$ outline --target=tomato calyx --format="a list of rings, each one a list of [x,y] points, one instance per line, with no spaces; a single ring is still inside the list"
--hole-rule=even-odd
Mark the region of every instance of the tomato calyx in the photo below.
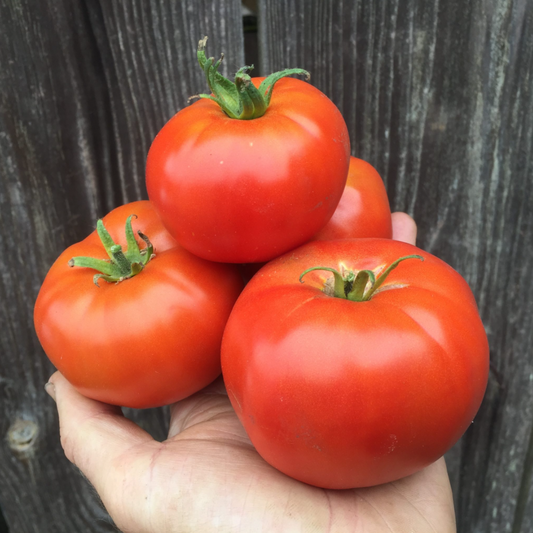
[[[255,119],[263,116],[269,105],[275,83],[284,77],[295,74],[305,75],[308,81],[310,77],[308,72],[300,68],[287,69],[272,74],[265,78],[258,88],[254,86],[247,72],[253,69],[253,65],[240,68],[235,75],[235,83],[218,73],[218,69],[224,57],[223,53],[218,61],[213,58],[207,58],[205,51],[207,36],[199,41],[197,53],[198,61],[206,76],[209,87],[213,94],[199,94],[189,98],[204,98],[214,100],[230,118],[245,120]]]
[[[141,250],[134,234],[131,223],[132,218],[137,216],[133,214],[127,218],[125,230],[127,246],[127,250],[124,252],[121,245],[115,243],[109,233],[106,229],[101,218],[97,223],[97,233],[109,257],[108,261],[91,257],[80,256],[71,258],[67,264],[71,267],[81,267],[90,268],[98,271],[100,273],[94,275],[93,280],[94,284],[99,287],[98,282],[100,278],[109,283],[117,283],[130,278],[140,273],[148,262],[156,255],[153,252],[153,246],[147,236],[140,231],[140,229],[137,233],[147,246]]]
[[[312,267],[304,271],[300,276],[299,281],[303,284],[303,277],[308,273],[312,271],[319,270],[328,271],[333,273],[332,283],[325,282],[324,292],[331,296],[352,301],[361,302],[368,301],[382,285],[392,270],[396,268],[402,261],[415,258],[424,261],[423,257],[419,255],[410,255],[399,258],[395,261],[384,270],[376,277],[374,271],[370,270],[363,270],[356,272],[342,268],[342,272],[330,267]]]

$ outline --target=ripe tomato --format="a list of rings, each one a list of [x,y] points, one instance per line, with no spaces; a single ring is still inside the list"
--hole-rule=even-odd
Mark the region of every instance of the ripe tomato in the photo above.
[[[222,343],[222,371],[230,399],[257,452],[270,464],[293,478],[319,487],[340,489],[370,486],[396,480],[424,468],[445,453],[466,430],[480,406],[488,378],[488,344],[473,295],[464,279],[443,261],[409,244],[385,239],[314,241],[265,265],[241,293],[227,324]],[[334,289],[344,295],[354,286],[360,297],[363,286],[368,292],[372,272],[377,279],[373,288],[379,287],[366,302],[331,296]],[[303,271],[316,266],[344,271],[346,279],[335,285],[328,270],[311,270],[298,281]],[[412,254],[422,256],[403,259],[384,281],[378,275],[397,260]],[[361,272],[350,282],[350,271]]]
[[[368,237],[383,238],[392,238],[392,222],[389,201],[383,181],[372,165],[365,161],[351,156],[350,161],[347,181],[339,203],[332,217],[323,229],[318,232],[311,240],[334,240],[350,238],[364,238]],[[251,263],[239,265],[244,278],[247,282],[265,263]]]
[[[161,130],[152,143],[147,159],[146,180],[149,197],[169,231],[183,247],[203,258],[222,262],[243,263],[267,261],[306,242],[324,226],[333,214],[342,194],[347,177],[350,149],[349,138],[345,122],[335,105],[320,91],[304,81],[285,77],[276,83],[269,106],[263,116],[249,120],[232,119],[211,99],[203,99],[180,111]],[[257,88],[264,78],[252,78],[251,82]]]
[[[94,269],[79,267],[69,268],[69,260],[76,255],[106,259],[106,251],[96,232],[65,250],[52,266],[45,279],[35,304],[34,319],[36,331],[44,350],[52,362],[83,395],[108,403],[137,408],[160,406],[177,401],[201,389],[215,379],[220,372],[220,344],[224,327],[233,305],[242,288],[241,278],[233,266],[212,263],[194,256],[179,246],[163,227],[150,202],[144,201],[121,206],[104,217],[103,223],[116,243],[126,246],[124,225],[129,215],[138,215],[132,222],[134,230],[141,230],[152,242],[157,253],[136,276],[117,283],[108,283],[99,279],[99,287],[93,283]]]
[[[316,234],[312,240],[334,240],[350,238],[365,238],[369,237],[384,238],[392,238],[392,224],[390,208],[387,192],[382,179],[374,167],[362,159],[351,157],[346,185],[340,201],[332,217],[323,229]]]

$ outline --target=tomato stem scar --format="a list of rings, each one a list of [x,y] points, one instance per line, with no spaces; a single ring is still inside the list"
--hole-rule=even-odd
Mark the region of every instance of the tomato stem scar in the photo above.
[[[399,258],[390,265],[376,278],[375,273],[371,270],[363,270],[356,272],[349,270],[345,270],[342,274],[337,270],[331,267],[312,267],[304,271],[299,277],[299,281],[303,283],[303,277],[308,273],[315,270],[327,271],[333,273],[333,291],[332,296],[352,301],[361,302],[368,301],[382,285],[392,270],[396,268],[401,262],[407,259],[419,259],[424,262],[424,257],[418,255],[410,255]]]

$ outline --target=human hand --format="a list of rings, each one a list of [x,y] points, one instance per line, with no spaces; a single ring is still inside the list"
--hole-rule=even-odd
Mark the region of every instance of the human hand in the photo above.
[[[200,392],[172,406],[168,439],[159,443],[135,424],[123,416],[120,408],[88,399],[79,394],[57,371],[50,379],[49,393],[56,399],[60,421],[61,442],[67,456],[92,483],[117,526],[128,533],[279,532],[406,533],[451,533],[456,530],[452,496],[444,459],[411,476],[392,483],[369,488],[346,490],[324,490],[301,483],[286,476],[267,464],[255,451],[230,404],[221,378]],[[393,238],[414,244],[417,226],[405,213],[394,213],[393,218]]]

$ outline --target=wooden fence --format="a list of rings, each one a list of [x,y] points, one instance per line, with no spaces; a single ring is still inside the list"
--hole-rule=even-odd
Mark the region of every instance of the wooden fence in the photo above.
[[[1,303],[0,368],[0,501],[10,533],[96,533],[115,530],[88,484],[64,457],[59,444],[57,411],[42,389],[53,369],[42,352],[32,327],[32,307],[46,271],[62,249],[90,233],[97,218],[122,203],[145,197],[144,166],[149,145],[159,128],[196,93],[207,89],[194,57],[197,40],[207,34],[209,54],[226,53],[224,74],[231,75],[255,54],[258,74],[296,65],[312,72],[311,82],[337,103],[349,126],[353,154],[373,163],[385,180],[393,209],[408,211],[419,224],[419,246],[447,261],[466,277],[476,295],[491,347],[491,375],[485,400],[473,425],[447,457],[456,503],[458,530],[462,533],[533,532],[533,281],[533,2],[529,0],[265,0],[247,3],[259,18],[247,17],[244,34],[240,0],[0,0],[0,197]],[[166,425],[165,409],[127,413],[152,433],[163,439]]]

